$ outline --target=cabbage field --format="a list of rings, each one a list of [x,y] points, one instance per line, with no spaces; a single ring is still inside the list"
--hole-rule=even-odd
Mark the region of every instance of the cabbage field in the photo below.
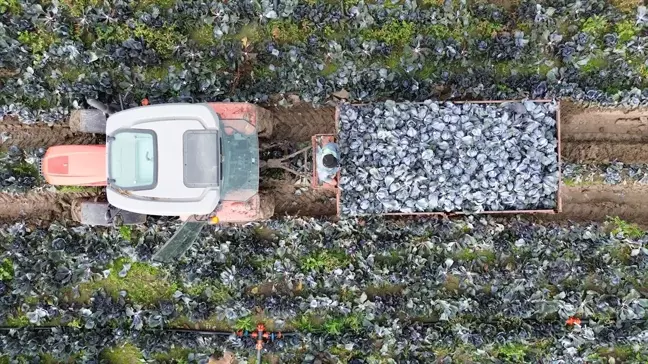
[[[286,336],[263,346],[262,363],[647,363],[648,355],[648,8],[639,0],[0,0],[0,363],[258,363],[254,341],[232,333],[254,330],[258,322]],[[343,102],[384,106],[343,107],[343,168],[357,173],[340,185],[354,189],[343,205],[345,218],[336,217],[336,195],[331,190],[314,190],[286,173],[262,173],[260,189],[276,197],[275,217],[259,224],[207,226],[184,256],[170,265],[153,261],[152,256],[182,225],[174,218],[150,217],[142,226],[92,227],[75,224],[71,212],[77,200],[102,198],[101,188],[49,186],[39,172],[39,160],[51,145],[104,144],[104,136],[72,132],[67,121],[72,110],[89,107],[86,99],[96,99],[117,110],[171,102],[252,102],[269,109],[277,123],[273,142],[260,157],[297,150],[310,142],[310,135],[336,132],[335,108]],[[438,182],[419,177],[415,182],[431,192],[441,184],[454,198],[432,200],[445,209],[466,205],[466,191],[452,180],[466,170],[489,165],[470,198],[496,212],[503,205],[554,208],[559,197],[563,208],[558,214],[482,215],[424,218],[363,216],[365,211],[436,211],[428,192],[404,193],[402,187],[412,181],[385,150],[398,147],[403,140],[445,143]],[[458,116],[478,107],[444,103],[477,100],[546,100],[559,108],[522,103],[527,110],[467,121]],[[494,193],[489,183],[516,168],[534,180],[522,194]],[[428,110],[402,108],[400,112],[423,120],[417,124],[390,119],[398,102],[424,102],[434,112],[447,110],[448,125],[425,119]],[[518,143],[537,154],[531,161],[518,158],[516,167],[506,163],[517,138],[496,139],[507,130],[523,134]],[[358,141],[384,125],[367,122],[384,115],[387,128],[399,138],[372,144]],[[364,168],[359,161],[373,147],[388,168]],[[415,157],[429,163],[438,156],[416,148],[412,155],[398,155],[400,164]],[[532,114],[534,128],[519,128],[512,114]],[[472,148],[487,136],[491,153],[482,157]],[[365,188],[373,185],[384,187],[368,200]],[[550,139],[560,127],[560,148]]]

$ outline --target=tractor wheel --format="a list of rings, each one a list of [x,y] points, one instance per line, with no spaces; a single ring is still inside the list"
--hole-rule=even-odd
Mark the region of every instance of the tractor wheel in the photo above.
[[[69,119],[69,126],[71,131],[83,133],[105,134],[107,120],[105,115],[102,111],[94,109],[86,109],[82,110],[73,110]]]
[[[142,224],[146,222],[146,215],[139,214],[116,209],[105,202],[98,202],[87,200],[75,200],[72,206],[72,214],[73,220],[85,225],[98,226],[112,226],[131,225]]]
[[[261,195],[260,197],[259,220],[265,220],[269,219],[274,215],[275,205],[275,201],[274,196],[270,195]]]
[[[264,139],[270,139],[274,132],[274,120],[272,114],[272,112],[263,108],[259,107],[257,113],[256,123],[258,137]]]

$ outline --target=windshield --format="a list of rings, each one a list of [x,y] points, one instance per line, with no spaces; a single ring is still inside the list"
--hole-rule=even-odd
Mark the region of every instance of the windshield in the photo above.
[[[183,139],[183,157],[184,163],[183,174],[185,187],[193,188],[198,188],[217,187],[219,183],[219,173],[220,165],[218,132],[214,130],[193,130],[185,132]]]
[[[156,147],[157,141],[155,132],[151,130],[130,130],[118,132],[113,135],[112,139],[109,143],[108,174],[108,182],[113,185],[123,189],[138,190],[153,189],[157,182],[157,158]]]
[[[222,135],[221,152],[223,162],[221,166],[223,170],[221,174],[222,178],[222,199],[232,201],[243,201],[247,200],[258,193],[259,181],[259,158],[258,139],[255,127],[244,120],[221,120]]]

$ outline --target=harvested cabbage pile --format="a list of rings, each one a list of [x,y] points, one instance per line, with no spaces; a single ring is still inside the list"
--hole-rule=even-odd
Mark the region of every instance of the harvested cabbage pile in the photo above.
[[[396,103],[392,101],[368,105],[343,105],[340,114],[341,177],[340,181],[342,214],[354,216],[366,214],[400,212],[404,213],[446,211],[487,211],[545,209],[555,209],[559,179],[556,122],[557,103],[511,102],[496,104],[458,104],[433,102],[429,100],[423,103]]]

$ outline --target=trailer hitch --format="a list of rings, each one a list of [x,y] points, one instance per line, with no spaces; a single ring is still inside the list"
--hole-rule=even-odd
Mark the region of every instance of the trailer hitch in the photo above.
[[[291,161],[296,157],[301,156],[303,159],[303,165],[307,166],[309,161],[308,152],[313,148],[310,146],[303,148],[298,151],[284,157],[275,159],[271,159],[264,161],[260,161],[259,167],[262,169],[282,169],[286,171],[299,177],[306,178],[310,178],[310,174],[309,171],[298,171],[290,167],[289,166]]]

